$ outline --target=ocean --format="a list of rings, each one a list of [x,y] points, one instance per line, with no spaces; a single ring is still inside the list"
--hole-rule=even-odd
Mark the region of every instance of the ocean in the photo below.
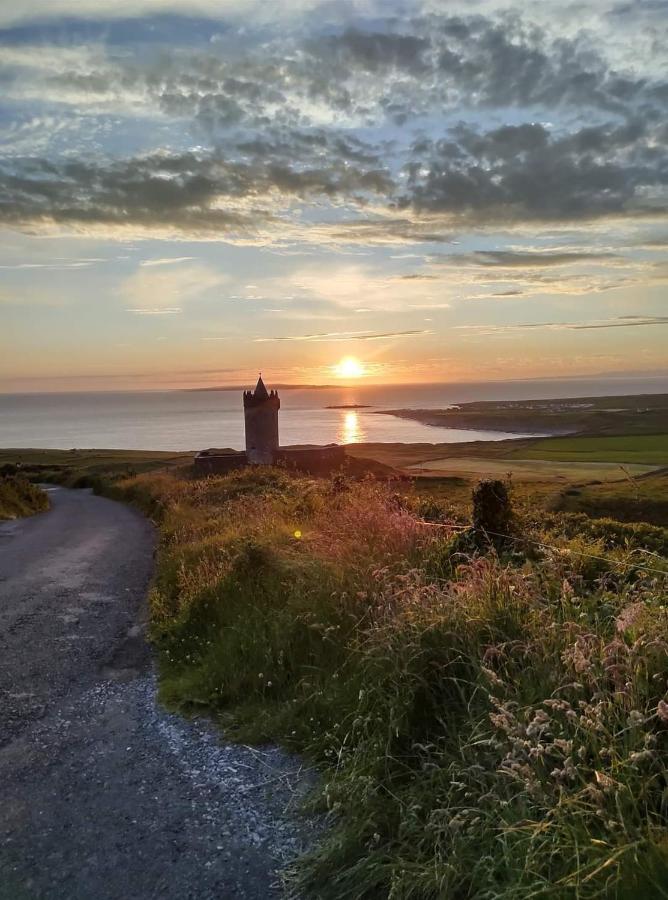
[[[0,395],[0,447],[138,449],[175,451],[204,449],[211,447],[244,449],[242,396],[240,389],[209,391],[163,391],[79,393],[33,393]],[[580,380],[575,379],[458,384],[281,389],[280,436],[282,445],[375,442],[453,442],[500,439],[519,436],[498,432],[446,429],[388,415],[378,415],[378,410],[397,408],[443,408],[462,402],[481,400],[553,399],[567,397],[668,392],[668,378]],[[332,409],[327,407],[346,404],[365,404],[367,409]]]

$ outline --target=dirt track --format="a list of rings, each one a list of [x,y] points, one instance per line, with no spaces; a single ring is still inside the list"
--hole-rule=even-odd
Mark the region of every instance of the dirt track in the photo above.
[[[301,846],[295,810],[305,779],[298,763],[275,749],[257,749],[222,744],[205,720],[188,721],[164,712],[156,703],[150,653],[144,638],[144,600],[153,565],[154,531],[148,522],[129,508],[83,491],[51,490],[52,510],[33,518],[0,524],[0,900],[106,900],[262,898],[276,895],[276,867]]]

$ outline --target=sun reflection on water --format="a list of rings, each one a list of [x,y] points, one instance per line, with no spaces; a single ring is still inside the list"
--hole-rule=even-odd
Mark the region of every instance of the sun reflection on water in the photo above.
[[[364,440],[364,435],[360,423],[357,411],[346,411],[341,420],[339,429],[338,442],[344,444],[360,442]]]

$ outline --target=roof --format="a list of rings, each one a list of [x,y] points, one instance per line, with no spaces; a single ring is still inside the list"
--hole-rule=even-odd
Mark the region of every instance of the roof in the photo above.
[[[260,374],[257,384],[255,388],[254,394],[255,398],[262,399],[269,399],[269,394]]]

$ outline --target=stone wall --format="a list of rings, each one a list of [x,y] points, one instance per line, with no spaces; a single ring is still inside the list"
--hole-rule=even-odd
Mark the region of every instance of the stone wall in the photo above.
[[[197,474],[204,475],[221,475],[245,467],[248,463],[246,452],[235,452],[219,453],[208,451],[202,451],[196,455],[194,462],[194,467]]]
[[[326,475],[339,470],[345,464],[346,458],[345,447],[335,444],[319,447],[302,447],[280,448],[277,452],[275,459],[277,464],[315,475]]]
[[[339,470],[345,465],[347,457],[343,446],[333,444],[320,447],[298,447],[280,448],[275,451],[267,464],[273,464],[309,474],[318,475],[328,475]],[[197,474],[204,475],[223,475],[251,464],[248,453],[243,452],[218,452],[214,450],[206,450],[197,454],[194,461],[194,467]]]

